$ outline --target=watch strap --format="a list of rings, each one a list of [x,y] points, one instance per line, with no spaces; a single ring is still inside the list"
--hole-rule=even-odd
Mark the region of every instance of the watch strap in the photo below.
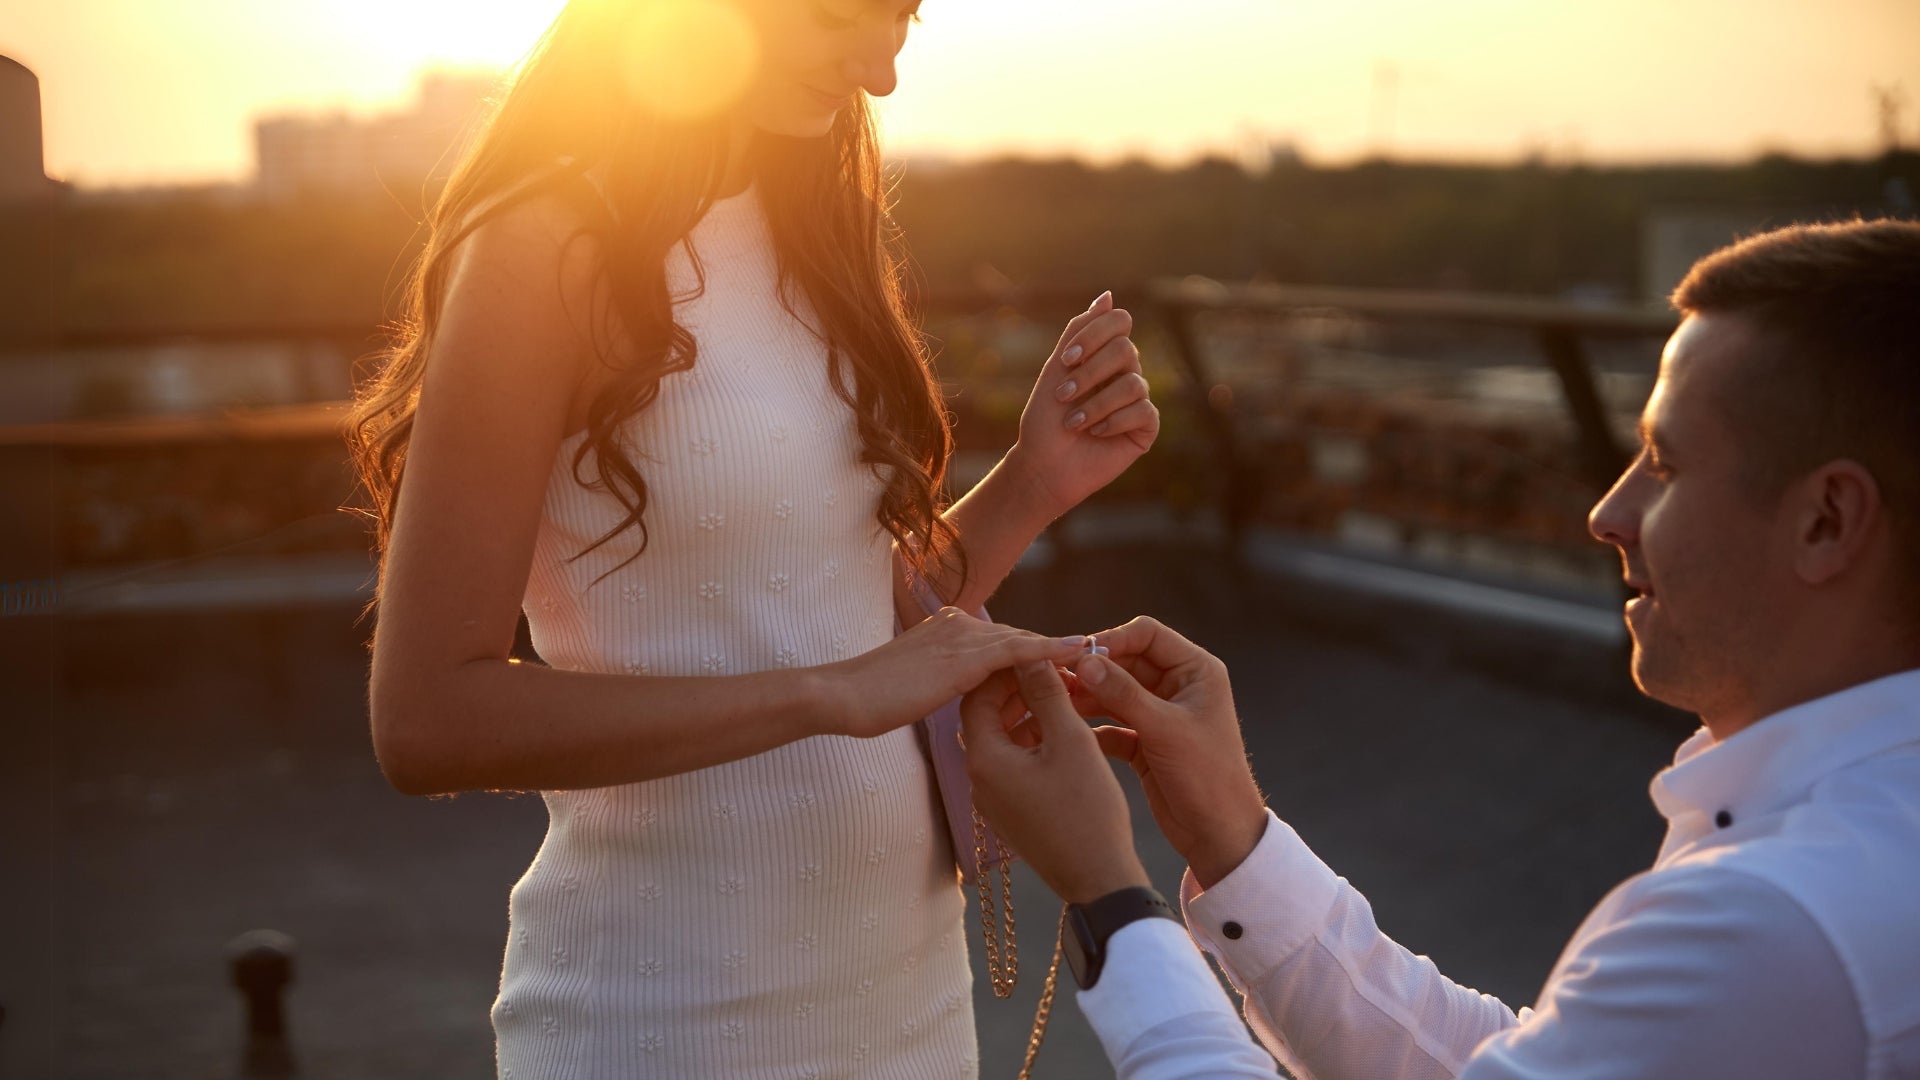
[[[1105,962],[1107,945],[1112,936],[1123,927],[1145,918],[1165,918],[1178,923],[1183,922],[1179,913],[1158,891],[1146,886],[1122,888],[1083,905],[1069,905],[1069,922],[1081,948],[1070,951],[1069,957],[1076,982],[1082,990],[1091,989],[1097,981]]]

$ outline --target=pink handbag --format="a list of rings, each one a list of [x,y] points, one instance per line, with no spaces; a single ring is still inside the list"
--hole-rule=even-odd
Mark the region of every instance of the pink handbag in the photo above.
[[[980,868],[970,865],[977,847],[983,847],[990,862],[996,865],[1011,852],[990,829],[985,829],[985,844],[977,846],[971,790],[961,738],[960,698],[955,697],[918,722],[933,771],[952,842],[956,866],[963,879],[971,878]],[[924,583],[916,580],[913,590],[925,614],[930,616],[945,605]],[[983,607],[969,613],[983,620],[991,620]],[[895,636],[904,630],[896,618]]]

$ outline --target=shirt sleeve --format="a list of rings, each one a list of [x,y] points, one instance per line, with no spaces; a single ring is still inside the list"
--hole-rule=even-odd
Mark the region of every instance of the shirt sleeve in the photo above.
[[[1451,982],[1425,957],[1413,954],[1380,932],[1365,898],[1310,851],[1294,831],[1270,813],[1265,834],[1244,863],[1204,892],[1189,873],[1182,884],[1182,905],[1193,940],[1216,958],[1246,1000],[1249,1024],[1269,1051],[1301,1080],[1342,1080],[1353,1076],[1384,1080],[1447,1080],[1460,1074],[1481,1041],[1523,1020],[1498,1000]]]
[[[1194,1077],[1275,1077],[1274,1061],[1253,1041],[1223,989],[1181,926],[1168,919],[1146,918],[1125,925],[1108,939],[1106,963],[1093,988],[1078,992],[1077,1002],[1099,1038],[1119,1080],[1173,1080]]]
[[[1487,1041],[1463,1075],[1463,1080],[1630,1077],[1660,1080],[1733,1075],[1752,1079],[1865,1076],[1868,1039],[1851,981],[1828,939],[1801,907],[1776,886],[1739,871],[1703,866],[1654,872],[1632,884],[1620,917],[1561,960],[1530,1020]]]

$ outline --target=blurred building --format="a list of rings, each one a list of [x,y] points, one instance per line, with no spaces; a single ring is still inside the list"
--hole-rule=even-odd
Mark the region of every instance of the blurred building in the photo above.
[[[265,198],[282,199],[307,194],[354,195],[384,190],[405,191],[449,176],[482,114],[482,105],[495,86],[495,76],[471,74],[434,74],[423,78],[415,101],[405,110],[365,118],[341,112],[322,115],[285,115],[262,118],[256,123],[257,189]]]
[[[8,57],[0,56],[0,203],[24,202],[51,196],[57,188],[45,177],[41,101],[38,79],[32,71]]]

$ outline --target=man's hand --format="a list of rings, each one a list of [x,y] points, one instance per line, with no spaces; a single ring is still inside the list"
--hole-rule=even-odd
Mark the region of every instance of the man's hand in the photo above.
[[[1094,637],[1111,651],[1109,657],[1087,656],[1075,662],[1074,706],[1084,716],[1108,716],[1120,725],[1095,729],[1101,747],[1109,756],[1129,762],[1140,777],[1159,829],[1188,862],[1201,888],[1209,888],[1237,867],[1261,840],[1267,820],[1265,806],[1248,764],[1226,669],[1221,661],[1153,619],[1143,617]]]
[[[1092,732],[1076,712],[1053,665],[1044,660],[997,672],[964,698],[961,708],[968,769],[976,807],[1000,836],[1032,866],[1063,901],[1084,904],[1123,888],[1150,884],[1134,848],[1126,800]],[[1033,718],[1022,725],[1021,716],[1030,710]],[[1019,742],[1009,730],[1019,725]]]

